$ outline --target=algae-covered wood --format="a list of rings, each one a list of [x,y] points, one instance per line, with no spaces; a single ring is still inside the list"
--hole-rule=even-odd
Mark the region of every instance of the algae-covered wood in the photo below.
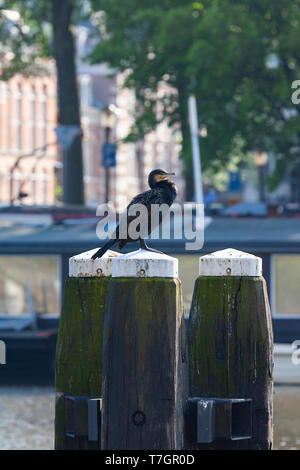
[[[200,277],[196,280],[188,327],[189,369],[189,397],[251,398],[253,402],[253,414],[252,439],[237,441],[216,441],[208,445],[199,444],[188,442],[188,448],[211,449],[231,448],[236,449],[269,449],[272,445],[273,357],[273,345],[272,324],[265,282],[262,277],[223,277]]]
[[[183,317],[181,291],[181,285],[179,279],[153,278],[116,278],[111,281],[109,289],[104,333],[103,378],[104,403],[102,425],[102,449],[144,449],[148,450],[159,449],[174,449],[181,446],[182,432],[182,370],[183,360],[181,343],[182,339]]]
[[[58,450],[78,444],[80,440],[80,446],[92,448],[96,445],[87,443],[87,439],[77,439],[77,444],[65,436],[65,424],[66,416],[64,395],[96,397],[102,396],[102,356],[103,334],[105,302],[110,277],[67,278],[65,283],[63,301],[58,333],[56,356],[56,376],[55,380],[56,392],[55,445]]]

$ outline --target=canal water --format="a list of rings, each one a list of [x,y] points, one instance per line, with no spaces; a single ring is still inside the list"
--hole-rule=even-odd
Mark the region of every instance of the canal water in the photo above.
[[[53,387],[12,386],[0,386],[0,449],[10,450],[45,449],[54,449],[54,423],[55,397]]]
[[[54,448],[54,413],[55,399],[53,387],[11,386],[0,386],[0,450],[20,450],[31,449],[38,450]],[[296,386],[276,386],[274,400],[274,449],[300,449],[300,387]]]

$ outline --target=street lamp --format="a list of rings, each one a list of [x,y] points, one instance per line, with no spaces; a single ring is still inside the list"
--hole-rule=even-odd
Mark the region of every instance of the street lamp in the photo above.
[[[259,200],[262,202],[266,201],[265,200],[265,170],[268,160],[268,156],[267,152],[266,152],[261,149],[259,149],[254,152],[254,162],[258,170],[259,186]]]
[[[111,137],[111,131],[114,127],[116,122],[116,115],[111,109],[111,107],[107,107],[101,111],[100,120],[102,128],[103,127],[105,134],[105,139],[104,146],[101,152],[104,152],[104,148],[107,148],[110,143]],[[110,182],[110,167],[115,165],[112,163],[105,163],[103,157],[103,165],[105,169],[105,203],[109,202]]]
[[[202,124],[199,128],[199,135],[200,137],[205,138],[207,137],[207,126],[204,124]]]

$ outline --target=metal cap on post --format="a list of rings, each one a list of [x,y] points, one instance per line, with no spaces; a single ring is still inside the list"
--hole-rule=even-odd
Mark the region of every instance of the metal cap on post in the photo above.
[[[177,259],[164,254],[149,251],[141,249],[134,252],[129,253],[114,259],[112,263],[112,277],[133,277],[137,278],[142,277],[151,277],[174,278],[178,278],[178,261]]]
[[[262,259],[251,254],[230,248],[206,255],[199,258],[199,275],[202,276],[262,276]]]
[[[230,248],[200,257],[199,262],[199,277],[196,279],[188,325],[189,385],[189,394],[186,433],[186,449],[270,449],[272,445],[273,367],[273,343],[272,322],[265,280],[262,276],[262,261],[259,257]],[[197,423],[196,403],[198,407],[198,430]],[[208,430],[205,434],[203,427]]]
[[[94,259],[96,260],[91,259],[92,255],[98,251],[98,248],[91,250],[74,256],[69,259],[69,277],[82,277],[105,276],[112,276],[112,259],[117,258],[121,254],[114,251],[109,250],[100,258]]]

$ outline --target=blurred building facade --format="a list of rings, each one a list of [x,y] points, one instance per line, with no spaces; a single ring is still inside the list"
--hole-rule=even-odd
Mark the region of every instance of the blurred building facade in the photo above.
[[[133,123],[132,115],[135,105],[135,93],[133,89],[123,88],[124,78],[123,74],[114,75],[114,71],[108,68],[105,64],[97,65],[89,65],[84,59],[89,53],[93,45],[90,33],[90,25],[85,24],[76,26],[77,58],[77,69],[80,88],[82,125],[84,134],[83,141],[85,196],[87,204],[94,205],[105,202],[106,196],[105,186],[106,172],[102,165],[102,146],[106,139],[105,130],[102,124],[102,113],[109,108],[114,115],[114,125],[110,132],[110,141],[117,144],[116,166],[108,169],[109,185],[109,200],[115,204],[116,209],[122,211],[134,195],[148,188],[147,178],[149,173],[152,169],[161,167],[176,173],[176,180],[179,190],[179,198],[184,201],[184,179],[182,173],[182,163],[179,157],[181,146],[179,142],[179,135],[164,122],[140,141],[135,143],[122,143],[123,139],[127,136]],[[160,92],[164,92],[163,88]]]
[[[114,116],[114,124],[110,132],[110,141],[117,143],[116,166],[108,169],[109,185],[108,199],[114,203],[117,210],[123,210],[132,197],[139,192],[147,189],[147,175],[153,169],[159,167],[176,172],[180,198],[184,199],[184,187],[181,162],[179,158],[180,145],[174,131],[164,123],[160,124],[156,130],[137,143],[121,143],[128,133],[132,122],[132,113],[135,103],[135,94],[133,90],[122,89],[123,75],[117,75],[112,78],[112,71],[105,65],[90,65],[80,59],[87,54],[89,46],[89,28],[77,26],[77,66],[80,95],[83,141],[84,187],[86,205],[96,206],[106,200],[106,181],[107,173],[102,165],[102,146],[108,137],[102,121],[103,111],[109,108]],[[42,205],[51,205],[55,203],[58,184],[62,179],[61,153],[57,141],[55,131],[57,115],[56,78],[50,64],[49,73],[30,77],[17,75],[6,82],[0,80],[0,205],[20,201],[25,204]]]
[[[132,115],[135,99],[134,90],[124,89],[121,86],[123,78],[120,74],[114,79],[107,79],[108,69],[100,66],[97,74],[79,74],[81,94],[81,102],[82,124],[84,135],[83,142],[85,195],[87,204],[97,204],[105,201],[105,180],[107,176],[102,165],[102,146],[106,138],[101,116],[104,109],[110,108],[115,115],[115,126],[110,132],[110,141],[117,144],[116,161],[116,166],[108,169],[109,184],[109,200],[113,202],[118,210],[124,209],[131,198],[139,192],[148,189],[147,178],[149,173],[152,169],[161,167],[177,173],[176,181],[179,187],[179,198],[184,199],[184,184],[182,174],[182,164],[179,158],[180,144],[177,140],[176,134],[164,123],[160,124],[156,130],[146,135],[144,139],[135,143],[122,143],[122,139],[128,135],[132,121]]]
[[[0,204],[5,204],[17,200],[19,196],[28,194],[23,201],[29,204],[54,204],[55,172],[57,157],[57,151],[56,138],[54,130],[56,119],[57,106],[56,101],[56,82],[53,75],[44,74],[39,76],[27,77],[16,75],[7,82],[0,81],[0,154],[1,158],[0,173]]]

